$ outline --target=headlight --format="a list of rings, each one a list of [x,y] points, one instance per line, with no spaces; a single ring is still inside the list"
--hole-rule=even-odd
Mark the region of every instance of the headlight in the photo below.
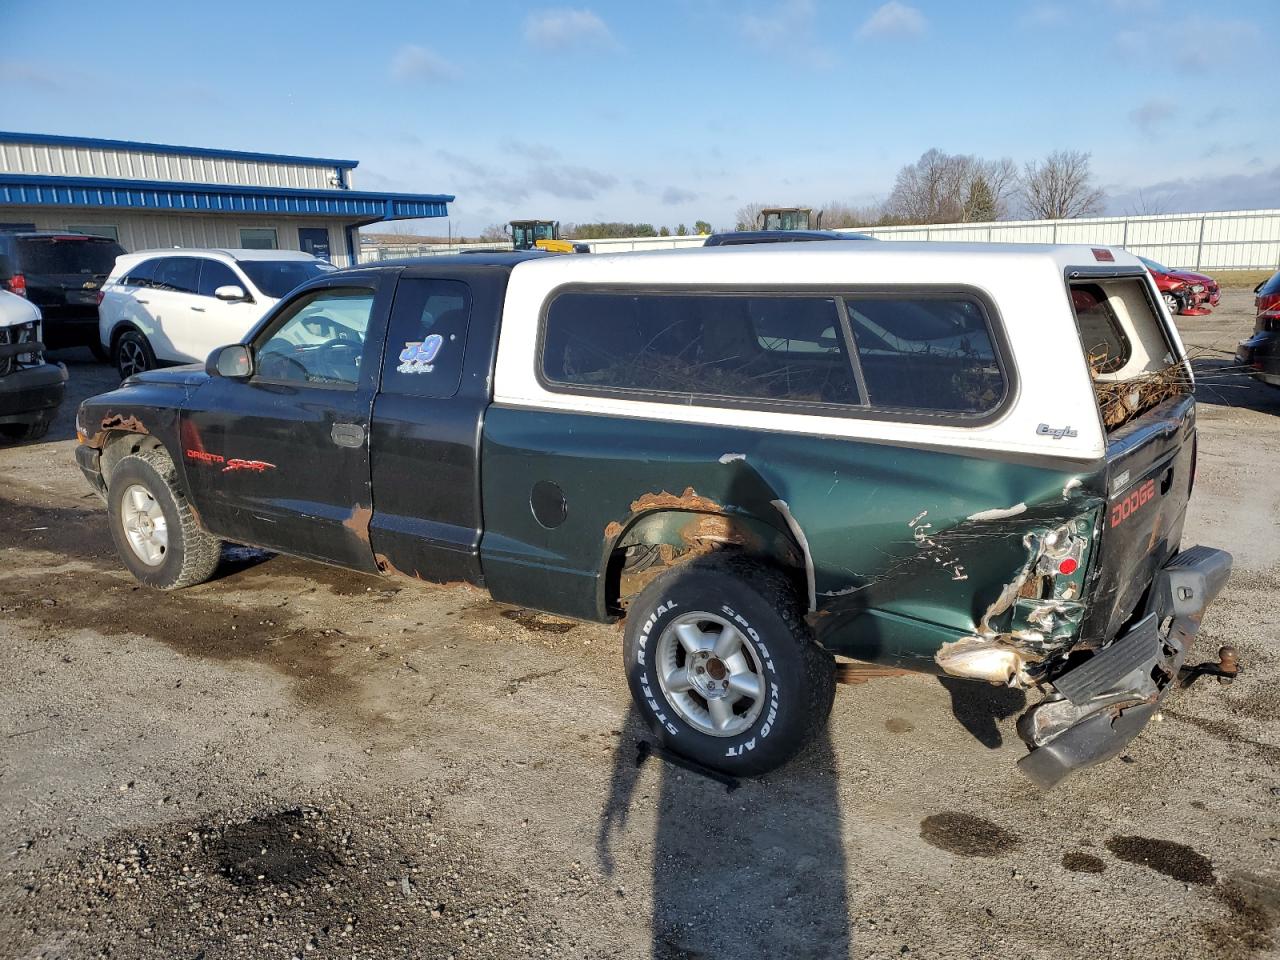
[[[1193,292],[1197,293],[1204,292],[1205,288],[1203,284],[1193,284],[1190,288]]]

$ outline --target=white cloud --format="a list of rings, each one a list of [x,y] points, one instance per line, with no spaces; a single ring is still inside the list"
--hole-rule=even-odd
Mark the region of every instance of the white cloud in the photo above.
[[[578,46],[613,47],[618,45],[606,23],[590,9],[559,8],[529,14],[524,23],[524,37],[527,42],[535,46],[550,50],[561,50]]]
[[[902,36],[917,36],[923,33],[927,25],[926,17],[917,9],[897,0],[890,0],[873,12],[859,29],[858,35],[865,38]]]
[[[555,167],[540,165],[533,169],[528,179],[531,188],[561,199],[580,200],[592,200],[603,190],[614,187],[618,182],[616,177],[587,167],[559,165]]]
[[[397,50],[390,63],[389,72],[394,79],[404,82],[423,81],[443,81],[455,78],[458,74],[458,70],[453,64],[430,49],[415,44],[405,44]]]
[[[1168,121],[1175,117],[1178,111],[1176,106],[1172,101],[1165,99],[1150,99],[1129,112],[1129,118],[1137,126],[1140,131],[1148,136],[1152,136],[1158,133]]]
[[[663,191],[661,199],[663,203],[667,205],[678,205],[690,203],[698,199],[699,194],[689,190],[673,186],[669,186]]]
[[[784,40],[800,31],[807,29],[813,19],[814,11],[812,0],[785,0],[775,6],[767,13],[749,13],[743,16],[739,25],[742,34],[749,40],[763,47],[776,47],[780,39]]]
[[[1058,26],[1064,24],[1068,18],[1068,11],[1061,4],[1046,2],[1037,2],[1025,10],[1019,17],[1019,23],[1024,26],[1033,28]]]

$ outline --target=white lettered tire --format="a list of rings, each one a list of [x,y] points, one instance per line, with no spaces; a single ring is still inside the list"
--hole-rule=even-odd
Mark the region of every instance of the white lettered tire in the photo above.
[[[735,775],[759,775],[780,766],[802,749],[827,720],[834,697],[834,659],[815,644],[803,618],[803,609],[794,586],[783,572],[738,556],[699,560],[672,570],[652,582],[629,608],[625,632],[625,667],[630,690],[640,711],[663,745],[705,766]]]
[[[154,449],[130,454],[120,459],[112,472],[107,497],[107,508],[110,531],[120,558],[136,579],[149,586],[163,590],[178,589],[204,582],[213,575],[221,556],[221,541],[200,528],[183,491],[178,484],[174,463],[164,450]]]

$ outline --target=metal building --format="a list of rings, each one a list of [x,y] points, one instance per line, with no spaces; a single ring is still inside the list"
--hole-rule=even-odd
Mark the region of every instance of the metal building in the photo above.
[[[450,195],[358,191],[352,187],[355,161],[38,134],[0,132],[0,229],[47,229],[103,235],[118,240],[127,250],[184,247],[272,248],[304,250],[343,266],[356,263],[359,249],[358,227],[375,222],[446,216]]]

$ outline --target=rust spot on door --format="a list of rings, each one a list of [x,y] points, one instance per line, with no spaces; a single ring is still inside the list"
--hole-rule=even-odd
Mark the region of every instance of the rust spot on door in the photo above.
[[[370,541],[369,527],[372,516],[372,510],[371,506],[357,505],[353,508],[351,516],[343,522],[343,526],[353,533],[359,540],[367,545]]]

